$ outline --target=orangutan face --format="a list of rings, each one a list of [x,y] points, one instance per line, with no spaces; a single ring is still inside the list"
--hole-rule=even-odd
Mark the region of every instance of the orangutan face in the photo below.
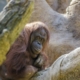
[[[47,38],[47,34],[45,30],[44,29],[40,29],[38,30],[31,35],[31,50],[33,54],[38,54],[42,51],[43,47],[44,44]]]

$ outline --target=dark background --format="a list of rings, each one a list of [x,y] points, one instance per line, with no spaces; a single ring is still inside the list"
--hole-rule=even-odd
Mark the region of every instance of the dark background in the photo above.
[[[4,7],[7,3],[6,0],[0,0],[0,13]]]

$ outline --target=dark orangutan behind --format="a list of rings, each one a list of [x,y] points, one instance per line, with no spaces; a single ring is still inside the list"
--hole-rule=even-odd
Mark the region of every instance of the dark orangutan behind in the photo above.
[[[8,79],[19,80],[19,79],[24,77],[25,76],[29,76],[29,75],[31,76],[36,72],[39,70],[45,69],[48,65],[48,59],[45,53],[46,46],[49,40],[49,32],[47,28],[46,29],[46,25],[40,22],[33,22],[35,23],[31,23],[26,25],[21,33],[17,39],[13,44],[8,52],[6,56],[6,62],[5,60],[4,65],[6,69],[6,73],[5,75]]]

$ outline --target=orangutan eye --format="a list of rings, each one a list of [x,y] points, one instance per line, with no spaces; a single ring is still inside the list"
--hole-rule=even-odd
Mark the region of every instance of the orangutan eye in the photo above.
[[[41,37],[37,36],[37,40],[40,40],[40,38]]]
[[[44,39],[38,36],[35,38],[42,43],[44,43]]]
[[[42,37],[41,42],[44,43],[44,39]]]

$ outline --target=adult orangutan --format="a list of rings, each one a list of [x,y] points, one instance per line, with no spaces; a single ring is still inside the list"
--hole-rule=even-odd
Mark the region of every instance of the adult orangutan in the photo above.
[[[13,44],[8,52],[6,56],[6,61],[4,63],[4,67],[5,65],[6,71],[5,75],[8,79],[15,80],[19,80],[19,79],[24,77],[25,76],[31,76],[36,72],[39,70],[41,70],[45,69],[48,65],[48,59],[45,53],[46,46],[49,40],[49,32],[45,24],[41,22],[33,22],[35,23],[31,23],[26,25],[21,33],[17,39]]]

